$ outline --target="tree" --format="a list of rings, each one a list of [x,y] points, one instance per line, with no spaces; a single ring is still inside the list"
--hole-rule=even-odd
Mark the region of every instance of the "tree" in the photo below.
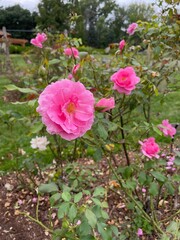
[[[52,31],[64,31],[65,29],[69,29],[69,21],[68,23],[70,12],[70,4],[68,3],[64,3],[64,1],[60,0],[43,0],[38,4],[39,14],[37,18],[37,22],[39,26],[42,30],[44,29],[48,29]]]
[[[129,23],[136,22],[139,20],[144,21],[150,21],[152,18],[153,13],[154,15],[154,10],[151,4],[139,3],[140,4],[134,3],[132,4],[130,4],[127,9],[127,15],[128,19],[127,19]]]
[[[15,6],[8,7],[4,9],[2,7],[0,10],[0,28],[2,29],[3,26],[10,30],[21,30],[19,31],[12,31],[12,36],[16,38],[22,38],[31,39],[32,35],[33,34],[21,31],[22,30],[31,30],[36,26],[35,17],[36,13],[34,11],[33,15],[29,10],[25,9],[24,9],[18,5],[13,5]]]

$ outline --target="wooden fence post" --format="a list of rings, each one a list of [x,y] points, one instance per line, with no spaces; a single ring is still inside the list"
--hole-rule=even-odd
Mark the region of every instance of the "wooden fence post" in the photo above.
[[[7,35],[6,27],[4,25],[2,29],[3,35],[2,39],[3,38],[4,39],[5,49],[4,48],[5,54],[5,59],[6,71],[7,71],[12,68],[11,67],[9,52],[9,41]]]

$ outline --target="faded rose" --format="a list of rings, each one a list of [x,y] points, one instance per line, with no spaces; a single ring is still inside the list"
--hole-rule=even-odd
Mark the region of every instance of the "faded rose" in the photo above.
[[[171,136],[171,139],[176,133],[176,129],[170,124],[168,119],[164,120],[163,120],[161,125],[159,125],[159,129],[163,132],[164,136],[169,136],[167,135]]]
[[[130,95],[132,90],[134,90],[136,88],[136,84],[139,83],[140,79],[141,78],[137,77],[135,72],[133,68],[134,67],[127,67],[125,68],[123,70],[123,68],[118,71],[111,76],[111,81],[114,82],[114,89],[121,93],[123,93],[127,95]]]
[[[115,107],[115,102],[114,97],[110,97],[112,98],[104,98],[100,99],[96,105],[96,107],[101,109],[101,112],[104,112],[109,110]]]
[[[72,140],[82,136],[90,129],[93,123],[94,119],[94,103],[95,101],[93,95],[90,91],[86,89],[82,83],[78,82],[74,82],[67,79],[63,79],[58,81],[47,86],[41,94],[38,101],[39,105],[37,110],[42,117],[42,122],[47,126],[47,131],[51,134],[59,134],[63,138],[67,140]]]
[[[144,139],[143,143],[142,141],[139,141],[139,142],[141,146],[141,152],[146,156],[149,158],[154,158],[152,157],[159,158],[158,152],[160,151],[158,144],[156,143],[154,138],[152,137],[151,137],[147,139]]]

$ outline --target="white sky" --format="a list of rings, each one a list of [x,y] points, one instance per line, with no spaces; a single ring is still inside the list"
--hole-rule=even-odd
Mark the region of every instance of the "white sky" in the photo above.
[[[0,6],[6,7],[16,5],[14,4],[18,4],[22,7],[31,11],[37,11],[37,4],[41,1],[39,0],[0,0]],[[149,4],[147,3],[151,3],[155,1],[156,0],[117,0],[115,1],[121,5],[121,6],[125,5],[124,6],[129,4],[130,3],[138,3],[136,2],[140,3],[143,2]]]

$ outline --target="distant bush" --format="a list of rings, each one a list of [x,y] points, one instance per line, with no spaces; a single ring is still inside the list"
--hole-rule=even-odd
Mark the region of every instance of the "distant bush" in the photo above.
[[[11,55],[12,54],[21,54],[29,50],[30,47],[28,46],[24,47],[16,45],[10,45],[9,50]]]

